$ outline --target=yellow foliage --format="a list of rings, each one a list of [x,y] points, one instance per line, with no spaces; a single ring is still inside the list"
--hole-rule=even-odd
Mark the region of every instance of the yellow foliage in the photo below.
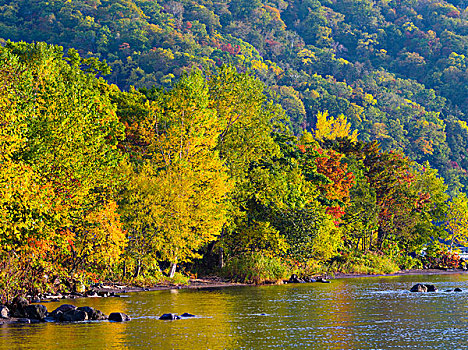
[[[327,111],[323,112],[319,112],[317,115],[317,122],[315,127],[314,134],[316,140],[329,139],[335,139],[339,137],[348,137],[353,141],[357,140],[358,134],[356,130],[351,133],[351,125],[347,122],[347,118],[343,115],[340,115],[336,118],[329,116]]]

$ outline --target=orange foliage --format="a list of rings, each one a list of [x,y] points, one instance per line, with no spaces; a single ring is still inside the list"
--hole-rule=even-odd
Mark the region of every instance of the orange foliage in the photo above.
[[[318,172],[326,176],[331,182],[327,184],[320,184],[319,187],[327,199],[332,201],[336,200],[346,203],[349,199],[349,191],[354,184],[354,175],[350,172],[347,171],[347,164],[341,162],[343,155],[333,150],[317,150],[322,156],[315,159]]]

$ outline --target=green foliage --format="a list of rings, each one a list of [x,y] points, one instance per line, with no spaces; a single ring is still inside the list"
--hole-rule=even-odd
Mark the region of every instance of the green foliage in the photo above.
[[[248,253],[232,258],[225,266],[222,273],[230,279],[244,283],[250,283],[259,284],[268,282],[269,283],[275,283],[289,276],[288,270],[284,263],[281,259],[273,257],[268,257],[259,252],[254,252],[252,253]]]
[[[466,50],[468,46],[466,10],[461,2],[406,2],[402,3],[340,0],[333,2],[287,0],[283,1],[243,1],[137,0],[94,2],[60,0],[46,3],[36,0],[16,0],[0,6],[0,38],[33,42],[44,41],[75,49],[86,58],[75,61],[72,53],[69,60],[90,71],[108,73],[105,65],[96,59],[106,59],[113,71],[106,79],[123,89],[161,87],[169,88],[186,72],[196,67],[208,70],[230,63],[240,71],[249,70],[276,92],[278,100],[290,118],[291,129],[298,135],[305,129],[311,131],[319,114],[327,111],[334,116],[344,116],[364,141],[378,140],[385,150],[398,149],[420,164],[428,161],[445,179],[451,190],[456,190],[467,183],[468,159],[465,155],[468,138],[466,123],[468,84]]]
[[[364,253],[351,252],[343,252],[341,255],[334,258],[330,261],[327,268],[329,273],[338,273],[336,272],[354,274],[387,274],[396,272],[400,270],[400,268],[395,262],[385,255],[380,254],[373,252]]]

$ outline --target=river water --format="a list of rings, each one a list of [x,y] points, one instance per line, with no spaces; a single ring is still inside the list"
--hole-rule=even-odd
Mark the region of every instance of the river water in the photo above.
[[[191,290],[173,290],[126,294],[120,298],[88,298],[57,303],[46,303],[49,312],[62,303],[71,303],[78,306],[92,306],[108,314],[114,311],[125,312],[133,318],[130,322],[120,323],[96,321],[71,324],[46,323],[27,325],[0,325],[0,349],[190,349],[363,349],[468,349],[468,274],[455,274],[450,275],[431,275],[337,279],[328,284],[319,283],[275,286],[243,287]],[[436,293],[412,293],[408,291],[414,283],[434,283],[440,290]],[[197,318],[172,321],[162,321],[157,318],[164,313],[185,313],[196,314]],[[443,292],[456,287],[462,288],[463,292]]]

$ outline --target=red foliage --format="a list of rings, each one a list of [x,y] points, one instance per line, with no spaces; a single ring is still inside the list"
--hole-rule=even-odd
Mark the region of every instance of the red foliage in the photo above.
[[[344,209],[343,209],[339,206],[333,206],[331,207],[327,207],[326,212],[329,215],[337,219],[340,219],[345,213]]]
[[[354,176],[352,172],[347,172],[347,164],[341,162],[342,154],[332,150],[317,150],[318,152],[322,151],[323,156],[315,159],[318,172],[326,176],[332,183],[324,184],[319,186],[328,200],[337,200],[345,202],[349,199],[349,191],[354,184]]]

